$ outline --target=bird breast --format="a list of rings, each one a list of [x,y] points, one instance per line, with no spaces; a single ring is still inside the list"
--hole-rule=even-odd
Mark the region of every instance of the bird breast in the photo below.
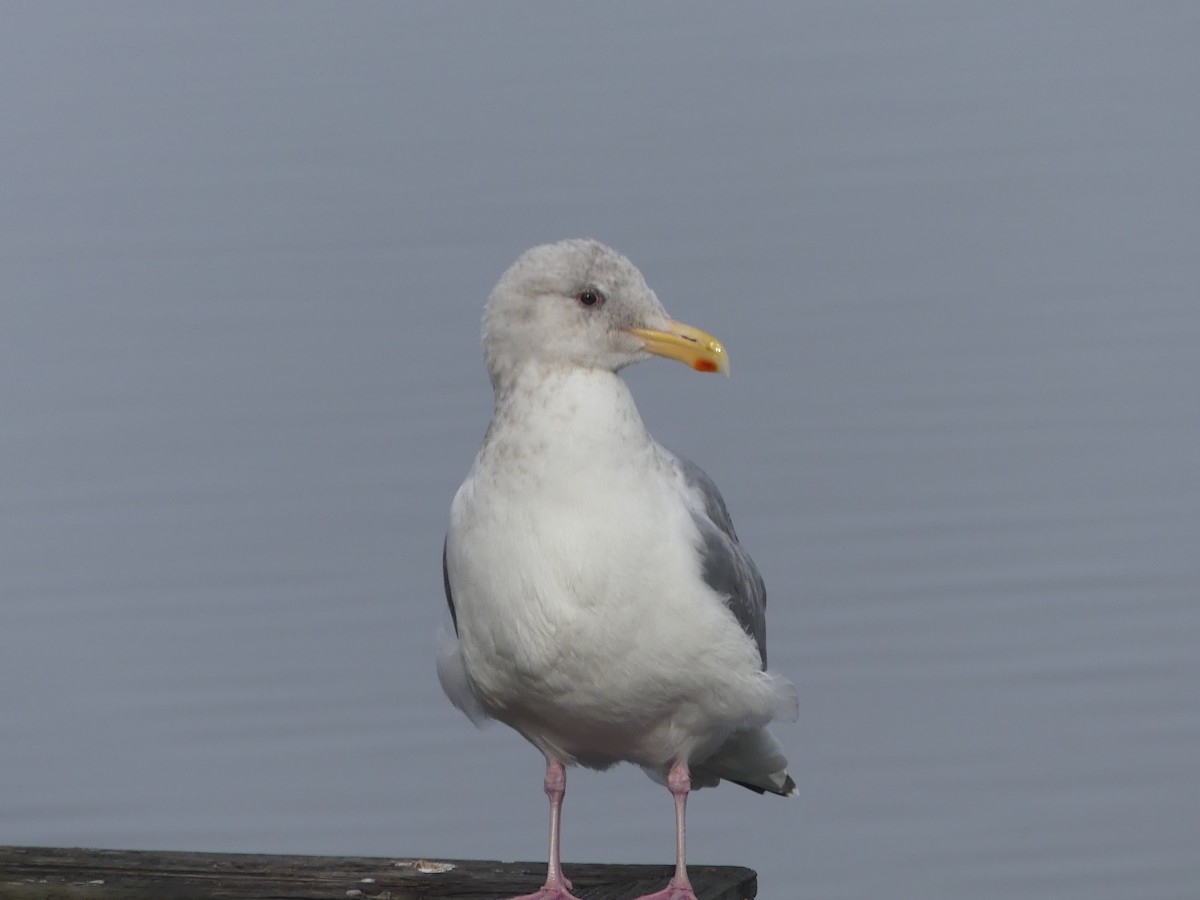
[[[671,703],[672,684],[658,675],[650,686],[644,660],[653,659],[660,674],[663,655],[697,649],[678,639],[678,623],[685,620],[697,646],[710,652],[728,632],[728,615],[719,602],[696,595],[709,592],[702,580],[694,547],[699,538],[685,500],[672,478],[645,479],[645,470],[670,466],[647,433],[621,380],[609,372],[600,377],[582,377],[526,397],[514,408],[499,408],[473,470],[453,502],[447,553],[464,661],[478,697],[487,711],[503,720],[514,707],[571,705],[583,711],[599,673],[603,671],[608,707],[622,717],[627,707],[647,710],[646,691],[659,689]]]

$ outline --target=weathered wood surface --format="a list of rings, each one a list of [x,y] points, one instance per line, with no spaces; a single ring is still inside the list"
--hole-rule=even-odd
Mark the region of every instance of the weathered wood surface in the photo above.
[[[299,856],[18,847],[0,847],[0,898],[18,900],[206,900],[492,900],[535,891],[544,881],[545,864],[396,858]],[[586,864],[563,864],[580,900],[628,900],[663,888],[671,876],[671,866]],[[746,868],[688,866],[699,900],[748,900],[757,894],[756,873]]]

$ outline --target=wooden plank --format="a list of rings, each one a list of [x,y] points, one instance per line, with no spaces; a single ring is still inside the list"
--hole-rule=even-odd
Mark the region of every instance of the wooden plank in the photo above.
[[[545,879],[544,862],[505,863],[490,861],[301,856],[25,847],[0,847],[0,899],[5,900],[254,900],[492,900],[535,891]],[[663,888],[672,874],[671,866],[563,864],[580,900],[628,900]],[[756,873],[743,867],[688,867],[699,900],[749,900],[757,895]]]

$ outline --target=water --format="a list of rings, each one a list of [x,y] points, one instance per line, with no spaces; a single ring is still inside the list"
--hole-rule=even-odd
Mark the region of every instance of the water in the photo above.
[[[432,670],[434,637],[444,614],[438,561],[448,502],[475,452],[491,406],[478,349],[478,311],[494,279],[526,245],[565,236],[597,236],[631,255],[673,315],[717,333],[731,350],[733,379],[706,378],[660,361],[628,373],[651,430],[713,473],[769,583],[771,664],[801,686],[802,721],[780,727],[802,795],[789,803],[726,788],[699,794],[688,811],[691,858],[758,868],[764,898],[1195,898],[1200,821],[1200,356],[1200,191],[1195,172],[1198,13],[1188,4],[920,4],[709,7],[187,5],[11,7],[0,42],[2,320],[0,354],[0,843],[532,859],[545,856],[540,757],[502,726],[477,733],[442,697]],[[567,859],[667,863],[673,850],[668,796],[630,768],[571,774],[564,837]]]

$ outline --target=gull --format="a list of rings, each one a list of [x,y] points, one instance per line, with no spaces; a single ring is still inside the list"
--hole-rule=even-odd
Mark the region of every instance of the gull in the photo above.
[[[634,763],[671,791],[675,805],[677,865],[668,887],[641,900],[695,900],[685,863],[685,809],[689,791],[728,780],[757,792],[794,797],[796,789],[779,742],[765,727],[774,719],[797,717],[795,686],[766,670],[765,588],[758,570],[739,542],[721,493],[699,466],[663,448],[650,436],[619,370],[655,355],[683,362],[698,371],[729,374],[727,350],[709,334],[671,319],[636,267],[625,256],[594,240],[567,240],[528,249],[502,276],[485,304],[482,350],[495,394],[495,410],[474,464],[453,499],[443,553],[444,585],[452,626],[442,633],[436,670],[449,699],[477,724],[494,718],[516,730],[546,757],[544,789],[550,800],[549,862],[544,887],[517,900],[574,900],[560,862],[560,823],[568,765],[605,769],[621,761]]]

